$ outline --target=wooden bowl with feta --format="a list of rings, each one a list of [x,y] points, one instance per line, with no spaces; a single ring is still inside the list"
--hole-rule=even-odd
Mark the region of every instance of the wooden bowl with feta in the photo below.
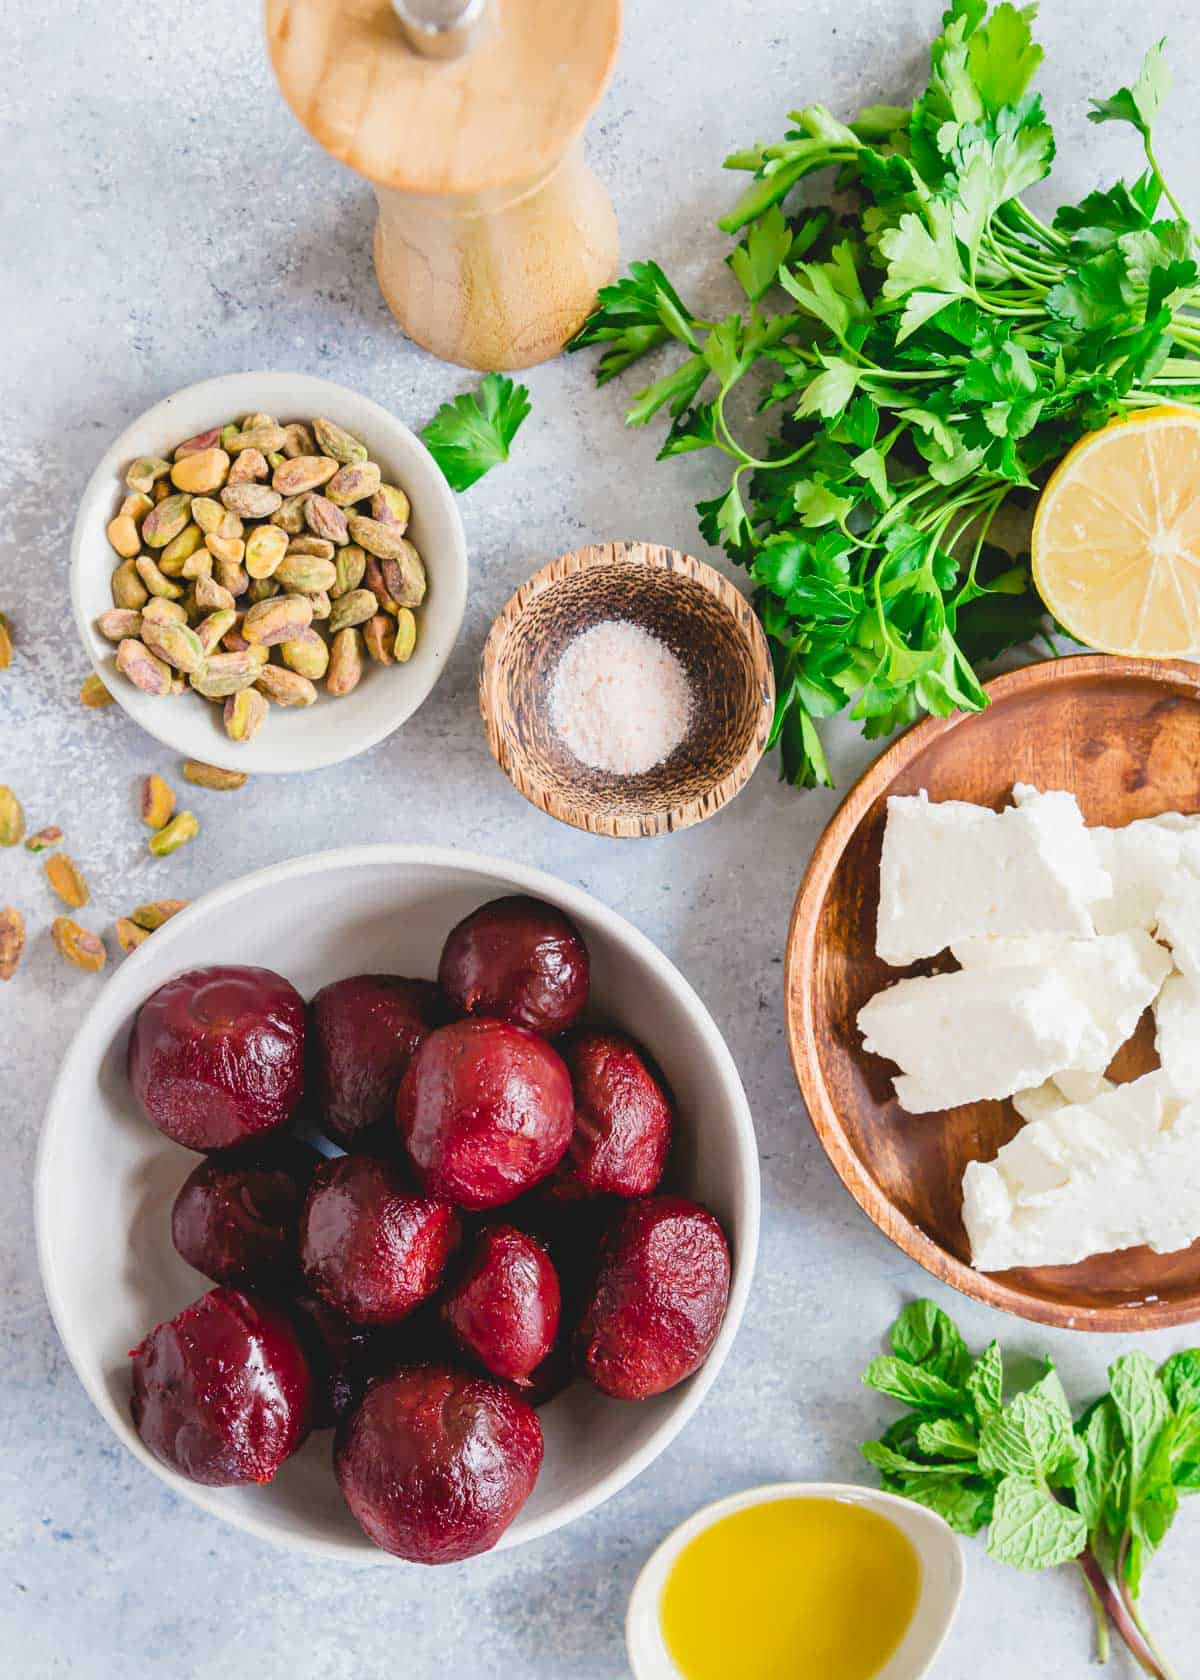
[[[743,788],[763,755],[774,714],[774,680],[765,636],[749,602],[722,574],[687,554],[652,544],[612,542],[567,553],[541,570],[519,589],[492,626],[481,660],[479,697],[491,752],[517,788],[538,809],[577,828],[614,837],[648,837],[688,827],[716,813]]]
[[[1023,668],[989,683],[986,711],[923,722],[886,751],[849,794],[816,848],[793,910],[786,964],[786,1006],[791,1054],[814,1127],[843,1182],[880,1229],[929,1271],[972,1297],[1040,1323],[1096,1331],[1137,1331],[1200,1320],[1200,664],[1082,655]]]

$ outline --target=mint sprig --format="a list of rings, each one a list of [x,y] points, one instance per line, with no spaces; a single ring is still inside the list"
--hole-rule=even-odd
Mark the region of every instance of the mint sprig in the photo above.
[[[1158,1680],[1176,1680],[1140,1614],[1144,1568],[1168,1533],[1182,1495],[1200,1491],[1200,1348],[1177,1353],[1157,1369],[1145,1354],[1128,1354],[1109,1367],[1110,1390],[1075,1419],[1060,1379],[1049,1361],[1037,1381],[1006,1396],[1003,1356],[996,1342],[973,1360],[955,1324],[934,1302],[920,1299],[904,1309],[889,1333],[893,1353],[871,1361],[862,1381],[911,1408],[878,1439],[863,1444],[863,1456],[880,1472],[882,1487],[937,1512],[960,1534],[988,1529],[987,1550],[996,1560],[1029,1572],[1075,1561],[1083,1573],[1095,1612],[1099,1655],[1105,1660],[1111,1625],[1144,1671]]]

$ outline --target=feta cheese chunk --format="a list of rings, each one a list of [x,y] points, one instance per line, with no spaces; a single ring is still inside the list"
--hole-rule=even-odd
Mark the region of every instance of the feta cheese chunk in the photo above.
[[[1071,1071],[1101,1075],[1123,1043],[1132,1035],[1144,1010],[1151,1004],[1171,969],[1170,956],[1145,931],[1134,929],[1117,934],[1090,939],[1057,938],[1052,936],[976,938],[953,943],[952,953],[965,969],[1042,966],[1061,974],[1087,1009],[1100,1037],[1094,1060],[1074,1064]]]
[[[1133,927],[1154,929],[1162,902],[1181,871],[1200,867],[1200,827],[1184,819],[1186,826],[1165,820],[1176,815],[1168,812],[1161,817],[1136,821],[1123,828],[1093,828],[1091,832],[1098,857],[1113,881],[1112,897],[1095,907],[1096,930],[1106,933]]]
[[[923,789],[917,797],[890,797],[881,857],[876,949],[881,960],[898,967],[937,954],[955,942],[978,935],[1026,935],[1048,933],[1086,937],[1095,932],[1091,905],[1111,893],[1111,883],[1100,865],[1074,796],[1066,792],[1031,793],[1025,804],[998,812],[962,801],[931,803]]]
[[[1200,988],[1184,975],[1174,974],[1166,981],[1155,1004],[1156,1046],[1163,1072],[1177,1092],[1186,1096],[1200,1095]]]
[[[1158,908],[1157,917],[1158,936],[1170,946],[1175,965],[1194,986],[1200,987],[1200,877],[1182,869],[1169,886]]]
[[[1014,1109],[1023,1120],[1029,1121],[1045,1117],[1075,1103],[1087,1102],[1104,1092],[1116,1089],[1115,1084],[1102,1075],[1078,1070],[1064,1070],[1040,1086],[1015,1093],[1012,1099]]]
[[[980,1099],[1002,1098],[1043,1082],[1060,1068],[1103,1066],[1105,1039],[1086,1004],[1068,980],[1039,964],[1022,967],[980,968],[941,975],[904,979],[874,996],[860,1011],[857,1019],[866,1050],[895,1061],[903,1071],[894,1083],[897,1100],[909,1113],[933,1112]]]
[[[1086,1257],[1143,1244],[1162,1254],[1184,1248],[1200,1236],[1200,1103],[1177,1096],[1163,1073],[1152,1073],[1082,1104],[1072,1105],[1030,1123],[988,1163],[970,1162],[963,1177],[963,1214],[975,1267],[982,1271],[1076,1263]]]

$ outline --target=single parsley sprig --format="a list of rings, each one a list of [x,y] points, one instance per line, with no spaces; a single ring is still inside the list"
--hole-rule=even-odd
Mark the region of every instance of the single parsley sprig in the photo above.
[[[1143,142],[1145,173],[1065,208],[1047,225],[1019,196],[1051,172],[1055,137],[1029,84],[1043,57],[1029,27],[1036,9],[954,0],[931,50],[929,85],[910,108],[871,107],[845,125],[819,104],[793,112],[784,140],[732,154],[725,166],[754,177],[720,228],[741,238],[726,260],[745,294],[746,307],[718,321],[697,317],[656,262],[640,262],[608,289],[570,347],[601,346],[597,377],[602,384],[664,346],[679,359],[633,398],[626,423],[643,426],[663,410],[672,420],[658,458],[709,449],[728,459],[728,487],[698,506],[702,536],[748,568],[774,659],[778,700],[774,729],[786,778],[800,785],[831,783],[818,722],[845,709],[874,738],[927,713],[979,710],[987,702],[975,667],[1051,628],[1022,555],[1014,558],[988,539],[998,512],[1011,499],[1025,504],[1072,442],[1114,416],[1166,401],[1200,402],[1200,275],[1192,229],[1158,169],[1151,133],[1169,86],[1161,45],[1151,51],[1136,82],[1096,105],[1091,120],[1131,123]],[[735,431],[730,399],[750,374],[760,375],[757,406],[777,417],[767,444],[753,449]],[[851,215],[788,206],[799,183],[820,170],[856,205]]]
[[[509,459],[509,447],[531,408],[528,388],[497,372],[485,375],[476,394],[465,393],[442,405],[419,434],[455,492],[466,491],[494,466]]]
[[[1077,1424],[1052,1363],[1033,1384],[1005,1398],[1005,1369],[997,1342],[973,1359],[954,1322],[929,1299],[905,1307],[890,1331],[892,1354],[872,1360],[862,1381],[910,1408],[880,1439],[863,1445],[862,1454],[880,1473],[883,1488],[935,1510],[959,1533],[972,1534],[987,1526],[989,1555],[1022,1570],[1036,1570],[1075,1561],[1082,1571],[1096,1619],[1098,1657],[1107,1660],[1110,1623],[1148,1676],[1174,1680],[1174,1673],[1141,1617],[1140,1596],[1145,1565],[1166,1536],[1182,1496],[1200,1490],[1200,1348],[1177,1353],[1158,1369],[1141,1353],[1128,1354],[1110,1366],[1110,1392],[1087,1409]]]

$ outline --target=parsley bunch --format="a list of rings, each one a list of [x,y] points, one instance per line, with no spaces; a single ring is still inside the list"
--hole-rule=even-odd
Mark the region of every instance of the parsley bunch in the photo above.
[[[911,1409],[878,1439],[862,1446],[863,1455],[880,1473],[884,1488],[936,1511],[959,1533],[972,1534],[987,1526],[989,1555],[1020,1569],[1037,1570],[1075,1560],[1083,1573],[1096,1617],[1099,1659],[1107,1660],[1110,1621],[1145,1672],[1159,1680],[1173,1680],[1173,1671],[1156,1647],[1139,1611],[1143,1569],[1171,1526],[1181,1495],[1200,1491],[1200,1348],[1177,1353],[1158,1369],[1144,1353],[1127,1354],[1110,1368],[1110,1390],[1075,1422],[1060,1379],[1049,1362],[1038,1380],[1005,1399],[1005,1370],[997,1342],[973,1360],[957,1327],[932,1301],[918,1300],[903,1311],[891,1329],[892,1355],[873,1360],[862,1381]]]
[[[1131,123],[1143,140],[1146,171],[1059,211],[1049,226],[1019,196],[1049,174],[1056,147],[1040,98],[1027,90],[1043,55],[1029,27],[1037,8],[954,0],[931,50],[930,83],[911,108],[869,107],[847,126],[818,104],[793,112],[784,140],[734,153],[725,164],[754,178],[719,227],[742,238],[726,259],[747,297],[746,309],[715,322],[696,317],[656,262],[640,262],[609,288],[570,346],[603,345],[597,376],[602,384],[663,344],[683,349],[683,359],[635,396],[626,422],[641,426],[665,408],[672,421],[658,458],[712,448],[731,462],[729,487],[698,506],[702,535],[749,569],[775,663],[778,699],[774,728],[786,778],[800,785],[831,784],[816,721],[848,708],[869,738],[884,735],[922,714],[980,710],[987,702],[974,667],[1048,627],[1027,567],[988,540],[994,518],[1010,495],[1027,498],[1073,441],[1115,416],[1166,401],[1200,402],[1200,277],[1192,230],[1155,162],[1151,129],[1169,87],[1161,45],[1150,52],[1136,81],[1092,109],[1092,121]],[[729,397],[759,367],[768,370],[757,405],[780,416],[766,447],[753,451],[733,433]],[[788,207],[798,182],[830,170],[839,202],[853,210]]]

